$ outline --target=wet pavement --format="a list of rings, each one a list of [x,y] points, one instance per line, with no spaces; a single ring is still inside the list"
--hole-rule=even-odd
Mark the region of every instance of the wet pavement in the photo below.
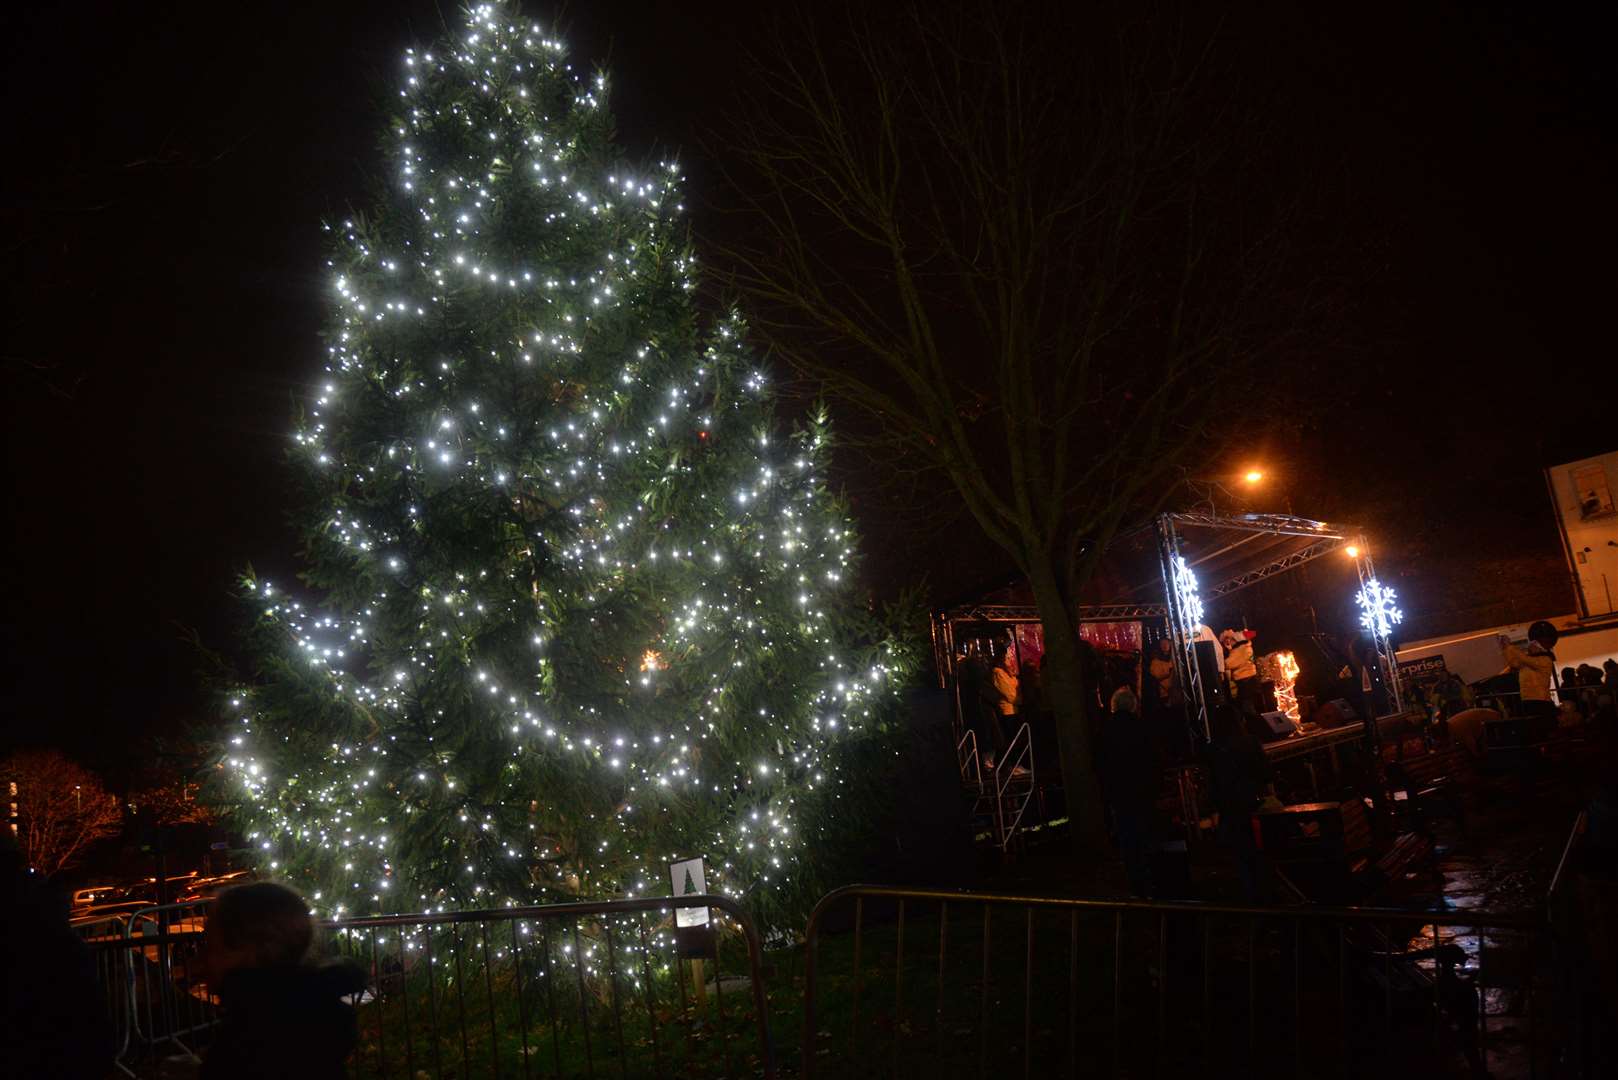
[[[1378,906],[1521,917],[1531,929],[1480,929],[1461,925],[1422,928],[1407,944],[1411,949],[1458,945],[1464,958],[1455,963],[1456,972],[1479,989],[1485,1065],[1489,1077],[1526,1077],[1546,1073],[1555,1042],[1549,948],[1543,933],[1547,895],[1570,832],[1597,778],[1596,765],[1576,748],[1528,771],[1474,772],[1450,786],[1464,810],[1464,824],[1443,819],[1430,823],[1441,887],[1427,866],[1402,887],[1371,901]],[[988,871],[980,887],[1016,892],[1098,896],[1128,895],[1120,866],[1102,866],[1079,872],[1066,852],[1065,829],[1032,839],[1021,858]],[[1214,844],[1193,845],[1191,864],[1194,893],[1203,900],[1239,901],[1233,868]],[[1454,1075],[1469,1075],[1466,1063],[1456,1054]],[[1417,967],[1430,976],[1435,960],[1417,960]]]
[[[1511,772],[1473,776],[1460,789],[1467,816],[1464,830],[1449,822],[1435,823],[1438,868],[1443,877],[1442,894],[1410,896],[1409,902],[1459,912],[1473,911],[1499,915],[1519,915],[1538,928],[1544,922],[1548,892],[1575,820],[1585,803],[1591,779],[1577,761],[1566,758],[1525,775]],[[1547,944],[1541,932],[1518,932],[1449,926],[1438,929],[1438,943],[1459,945],[1466,958],[1456,969],[1480,990],[1485,1067],[1491,1077],[1528,1077],[1545,1071],[1553,1040],[1540,1026],[1551,1022],[1546,1004],[1552,991]],[[1412,949],[1433,944],[1433,926],[1428,926],[1409,944]],[[1435,962],[1427,959],[1417,964],[1430,975]]]

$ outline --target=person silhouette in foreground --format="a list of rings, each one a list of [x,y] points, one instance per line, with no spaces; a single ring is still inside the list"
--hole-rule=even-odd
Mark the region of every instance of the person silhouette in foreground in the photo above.
[[[285,1077],[310,1080],[345,1077],[345,1062],[358,1040],[354,1008],[342,999],[365,988],[365,973],[349,960],[317,965],[310,959],[314,928],[307,903],[295,890],[265,881],[234,887],[221,893],[208,914],[206,935],[209,967],[223,1011],[222,1023],[199,1071],[203,1080]]]
[[[67,902],[29,868],[9,830],[0,827],[0,1075],[16,1077],[84,1078],[98,1080],[111,1074],[114,1058],[114,1037],[103,989],[97,985],[95,960],[88,945],[70,928]]]
[[[1134,896],[1145,898],[1154,896],[1154,882],[1151,871],[1151,854],[1156,848],[1155,816],[1156,800],[1161,783],[1161,761],[1151,732],[1141,720],[1137,697],[1128,687],[1121,687],[1113,694],[1109,714],[1103,724],[1099,761],[1103,793],[1112,815],[1113,833]]]
[[[1233,705],[1226,703],[1218,706],[1212,713],[1214,739],[1208,749],[1208,762],[1214,806],[1218,813],[1217,834],[1219,841],[1234,859],[1246,899],[1251,903],[1262,903],[1267,899],[1268,887],[1265,865],[1254,834],[1252,817],[1264,797],[1274,793],[1270,763],[1259,742],[1246,728],[1244,720]]]

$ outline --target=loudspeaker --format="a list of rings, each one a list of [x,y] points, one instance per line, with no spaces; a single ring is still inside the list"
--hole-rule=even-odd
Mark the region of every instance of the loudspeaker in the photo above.
[[[1314,712],[1314,721],[1323,728],[1334,728],[1358,722],[1359,718],[1353,706],[1345,699],[1338,698],[1323,705]]]
[[[1227,697],[1218,660],[1217,643],[1199,640],[1194,643],[1195,654],[1203,692],[1204,702],[1211,714],[1217,707],[1225,702]]]
[[[1262,725],[1257,725],[1260,729],[1258,733],[1261,741],[1272,741],[1290,735],[1297,730],[1297,725],[1286,713],[1279,711],[1268,711],[1260,714]]]
[[[1267,680],[1260,683],[1259,690],[1259,711],[1264,712],[1274,711],[1278,709],[1278,703],[1275,688],[1275,683]]]

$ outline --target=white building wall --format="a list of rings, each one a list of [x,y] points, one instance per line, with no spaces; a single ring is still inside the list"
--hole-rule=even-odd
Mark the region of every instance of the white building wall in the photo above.
[[[1520,646],[1526,643],[1529,622],[1511,625],[1490,627],[1453,635],[1402,644],[1395,655],[1400,663],[1442,655],[1447,670],[1458,674],[1469,683],[1502,673],[1505,667],[1498,641],[1499,634],[1505,634]],[[1588,664],[1600,670],[1606,659],[1618,659],[1618,622],[1599,627],[1583,626],[1573,615],[1547,619],[1562,633],[1554,651],[1559,677],[1561,668]]]
[[[1551,467],[1545,471],[1558,518],[1570,567],[1579,584],[1583,619],[1618,614],[1618,450],[1603,455]]]

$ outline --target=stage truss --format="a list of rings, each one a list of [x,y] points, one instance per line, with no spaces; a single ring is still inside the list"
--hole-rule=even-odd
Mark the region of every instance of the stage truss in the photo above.
[[[1124,602],[1083,605],[1078,609],[1080,622],[1163,619],[1167,621],[1180,678],[1187,689],[1188,718],[1205,737],[1211,737],[1211,724],[1193,642],[1201,612],[1190,610],[1199,593],[1175,588],[1176,567],[1183,567],[1182,576],[1220,560],[1233,564],[1199,590],[1202,596],[1220,598],[1345,549],[1353,557],[1361,586],[1375,578],[1375,568],[1362,530],[1288,515],[1260,514],[1227,515],[1200,513],[1164,513],[1155,520],[1158,581],[1139,584],[1160,586],[1164,602]],[[954,667],[957,625],[964,623],[1025,623],[1042,621],[1035,605],[966,604],[936,614],[933,623],[934,647],[941,679]],[[1383,666],[1395,710],[1402,709],[1393,644],[1390,635],[1372,632],[1371,637]],[[1190,543],[1192,537],[1209,541],[1206,545]]]

